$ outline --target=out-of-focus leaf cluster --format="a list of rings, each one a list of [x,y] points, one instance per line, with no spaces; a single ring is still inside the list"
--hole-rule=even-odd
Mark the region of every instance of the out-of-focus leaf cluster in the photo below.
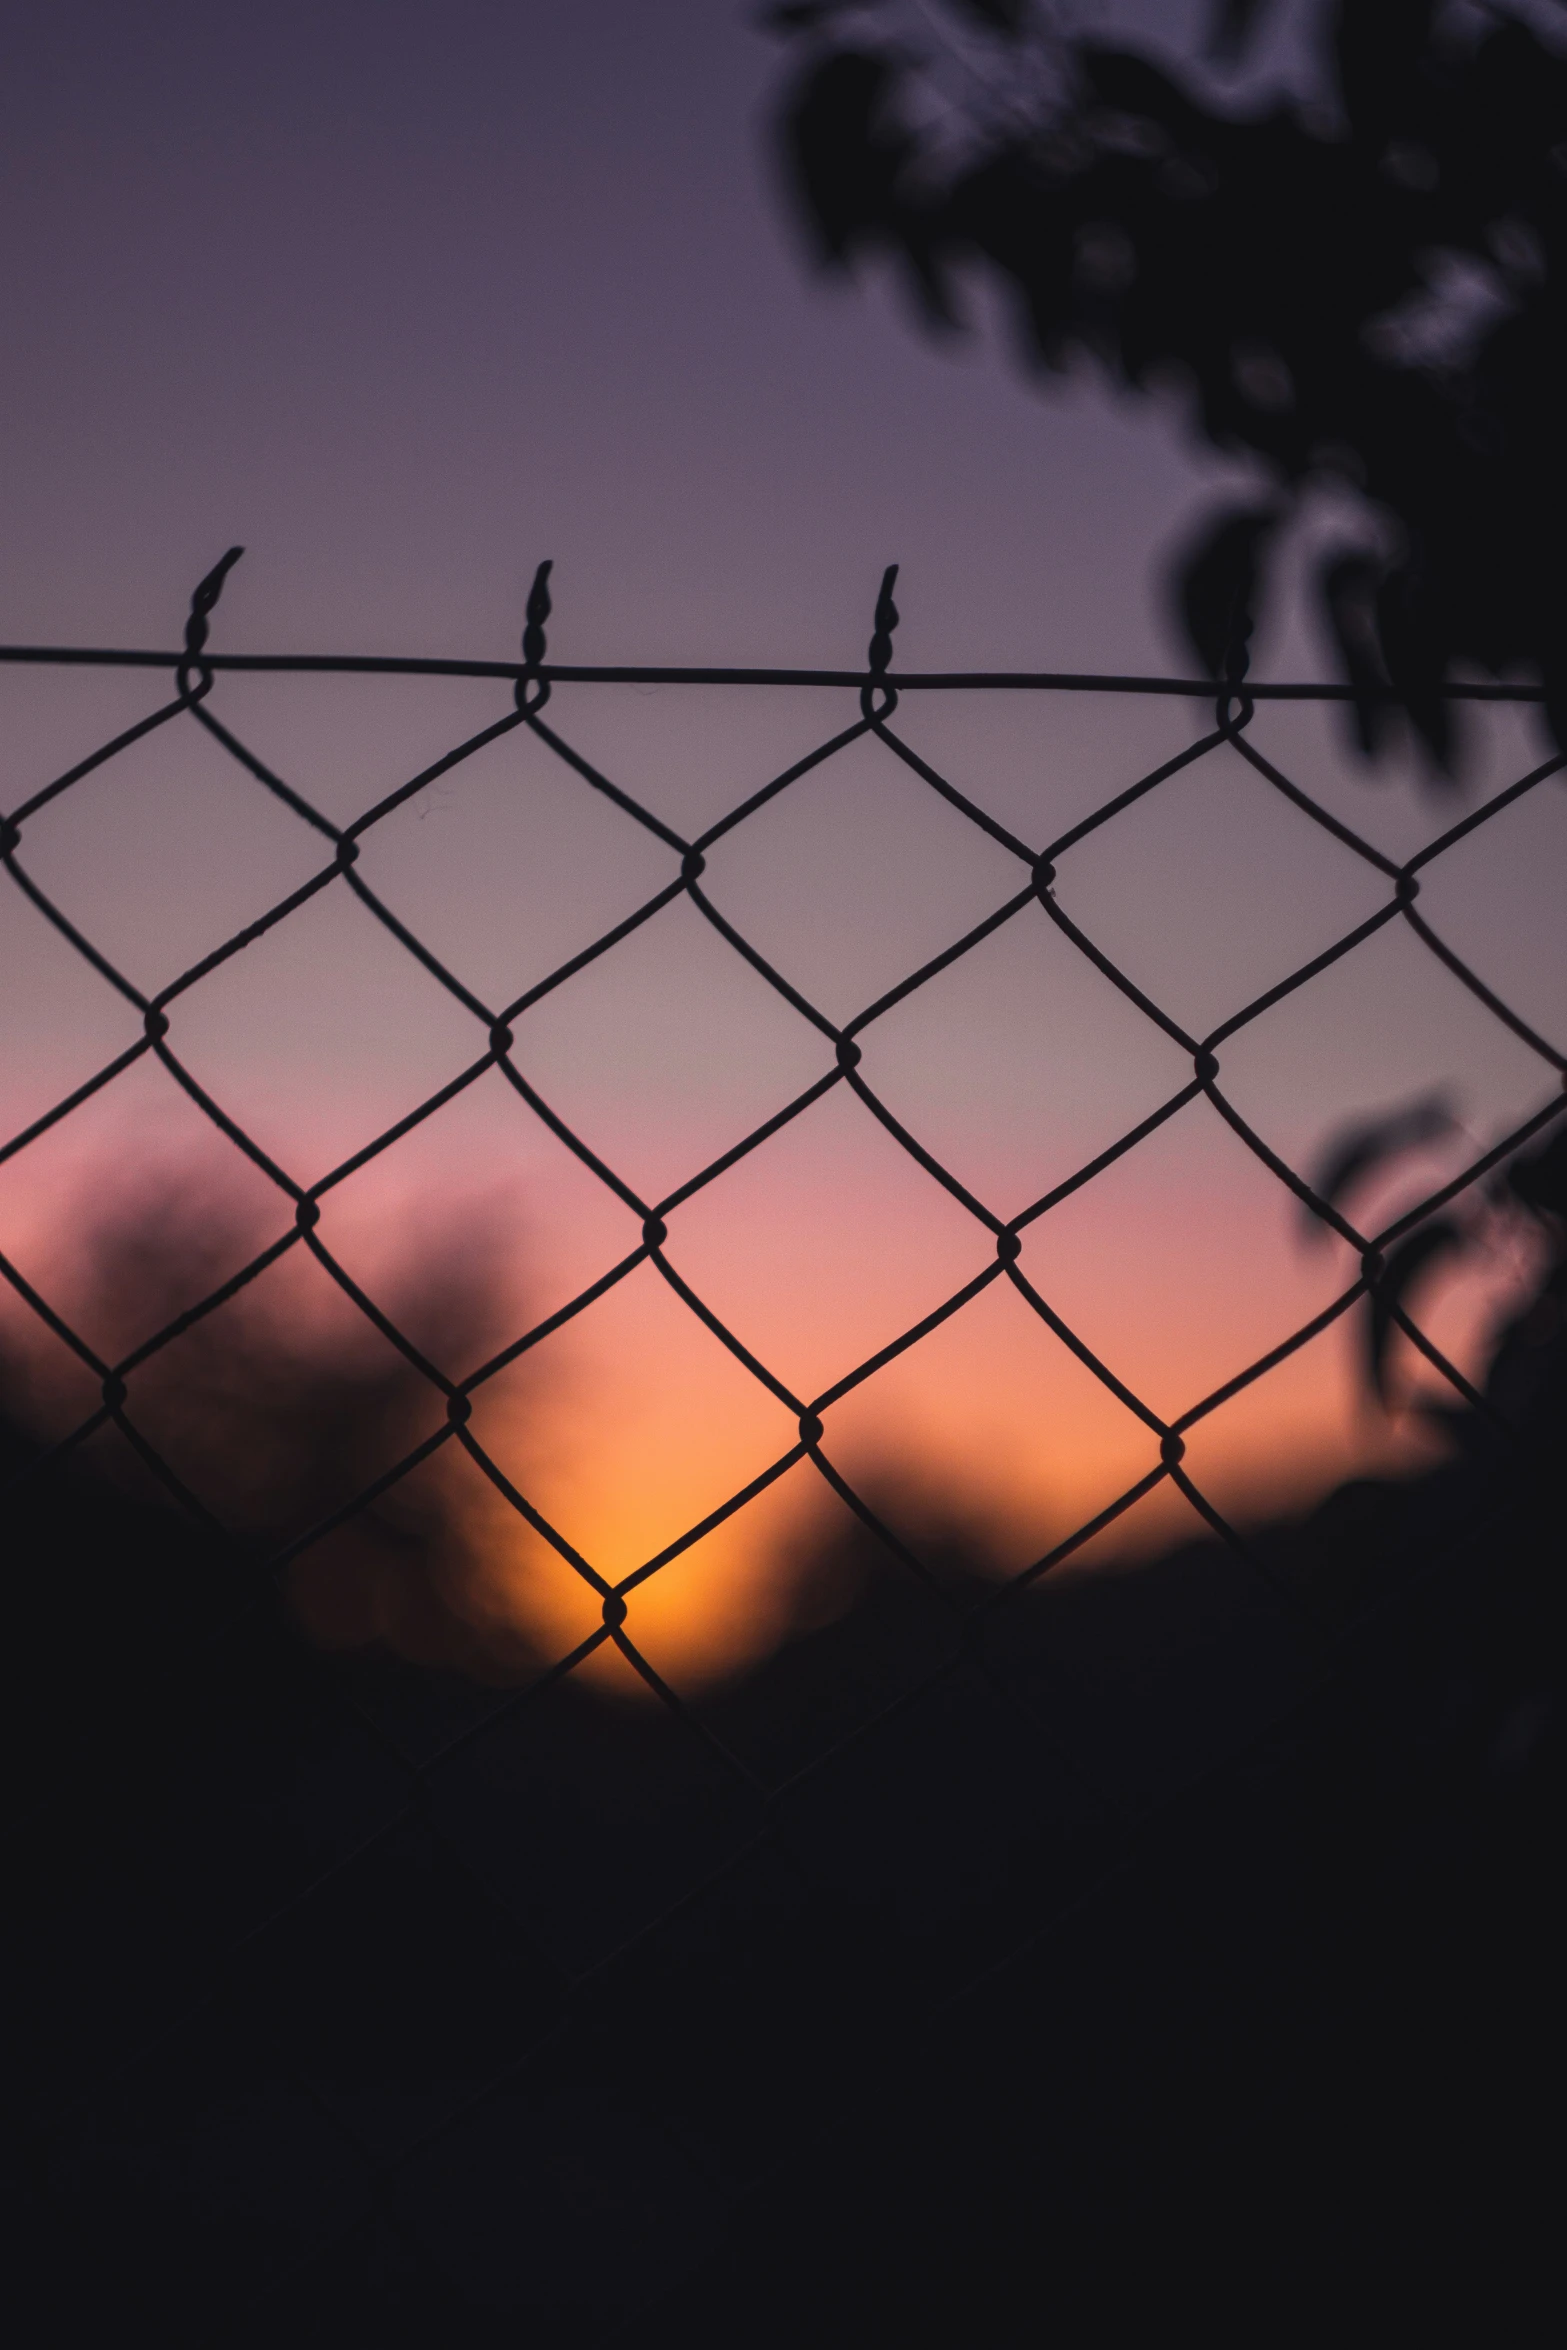
[[[1442,687],[1458,664],[1543,678],[1555,740],[1567,748],[1567,439],[1567,58],[1502,6],[1459,22],[1435,0],[1313,0],[1307,27],[1333,107],[1275,101],[1259,113],[1133,50],[1064,36],[1027,0],[931,0],[920,21],[985,47],[1000,71],[954,78],[898,10],[805,5],[772,12],[794,60],[779,115],[792,197],[824,264],[891,255],[909,274],[925,317],[953,323],[965,273],[986,270],[1009,292],[1027,361],[1047,373],[1093,358],[1115,385],[1145,394],[1183,386],[1193,424],[1210,444],[1261,462],[1277,495],[1213,518],[1176,588],[1192,647],[1215,676],[1234,671],[1280,532],[1309,490],[1331,479],[1359,497],[1379,527],[1327,551],[1315,582],[1322,620],[1355,696],[1354,736],[1369,756],[1388,742],[1395,692],[1437,772],[1454,772],[1460,752]],[[1208,63],[1234,68],[1277,12],[1268,0],[1219,0],[1209,19]]]

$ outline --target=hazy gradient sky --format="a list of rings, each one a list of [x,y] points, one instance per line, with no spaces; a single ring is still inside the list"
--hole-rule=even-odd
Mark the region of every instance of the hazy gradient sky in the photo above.
[[[901,558],[909,573],[903,656],[1080,665],[1165,652],[1133,553],[1188,504],[1193,477],[1157,429],[1081,394],[1050,411],[977,344],[940,359],[915,345],[892,305],[813,284],[778,200],[763,117],[780,56],[735,0],[474,0],[225,6],[23,3],[10,12],[0,129],[7,334],[3,366],[7,634],[134,637],[165,631],[192,581],[232,538],[253,550],[229,590],[224,623],[247,639],[510,652],[532,563],[548,551],[560,562],[561,657],[638,650],[648,658],[839,658],[860,640],[880,565]]]
[[[1041,398],[990,330],[937,351],[884,287],[826,287],[808,271],[775,182],[764,121],[779,57],[733,0],[354,0],[23,4],[9,12],[0,114],[0,637],[23,642],[173,643],[191,587],[228,543],[247,545],[216,618],[221,647],[514,656],[533,564],[554,557],[556,659],[853,664],[862,658],[881,566],[901,561],[899,664],[1115,670],[1179,667],[1154,584],[1155,559],[1232,469],[1084,379]],[[872,1082],[1001,1214],[1037,1196],[1183,1082],[1182,1060],[1033,911],[866,1040]],[[1344,1270],[1304,1248],[1290,1205],[1200,1103],[1104,1184],[1040,1226],[1026,1270],[1157,1408],[1174,1413],[1311,1312]],[[820,1388],[980,1267],[982,1236],[841,1093],[684,1213],[673,1260],[801,1392]],[[821,1071],[822,1046],[681,904],[528,1018],[518,1054],[539,1087],[649,1196],[672,1187]],[[482,1051],[482,1036],[337,888],[191,995],[172,1039],[217,1096],[308,1181]],[[1072,854],[1060,902],[1181,1020],[1202,1030],[1362,917],[1378,899],[1364,871],[1233,763],[1209,763]],[[844,1018],[1015,890],[1023,870],[865,744],[744,827],[712,862],[712,896],[834,1018]],[[664,884],[670,856],[517,736],[412,804],[366,844],[364,874],[481,996],[504,1001]],[[270,904],[320,863],[306,834],[186,725],[155,738],[28,826],[27,869],[148,990]],[[570,1341],[600,1383],[592,1428],[529,1461],[534,1492],[622,1572],[784,1447],[791,1428],[644,1271]],[[1450,1079],[1479,1138],[1539,1103],[1547,1077],[1398,931],[1235,1042],[1225,1080],[1278,1148],[1302,1158],[1343,1117]],[[1024,1551],[1148,1450],[1011,1297],[998,1290],[842,1415],[851,1451],[908,1448],[1018,1502]],[[540,1312],[635,1244],[632,1222],[490,1081],[342,1195],[344,1247],[411,1243],[452,1178],[511,1187]],[[854,714],[836,697],[560,689],[550,719],[677,830],[696,830]],[[1183,704],[905,703],[908,738],[1028,841],[1040,843],[1192,737]],[[344,819],[506,705],[492,686],[230,679],[213,708],[334,817]],[[1425,903],[1491,979],[1548,1028],[1561,1012],[1563,794],[1551,786],[1431,878]],[[135,1020],[12,891],[0,903],[9,1132],[132,1040]],[[179,1156],[202,1140],[168,1083],[149,1067],[0,1176],[0,1247],[61,1267],[64,1202],[133,1152]],[[0,673],[7,807],[160,697],[151,677]],[[1232,1483],[1357,1444],[1338,1339],[1229,1420]],[[1405,854],[1448,817],[1408,773],[1366,783],[1317,714],[1265,711],[1257,739],[1383,846]],[[1476,790],[1538,757],[1532,720],[1500,718]],[[1322,650],[1288,617],[1258,647],[1264,673],[1319,669]],[[1174,38],[1189,11],[1144,8]]]

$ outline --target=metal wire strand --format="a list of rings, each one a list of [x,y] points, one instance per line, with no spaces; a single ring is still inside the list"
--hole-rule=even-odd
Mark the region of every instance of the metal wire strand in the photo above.
[[[1320,804],[1249,739],[1258,705],[1344,702],[1347,686],[1253,682],[1235,662],[1206,731],[1040,847],[1022,839],[949,779],[892,723],[910,697],[1095,695],[1213,702],[1212,681],[1082,674],[895,671],[897,566],[883,575],[864,667],[832,670],[561,665],[548,659],[552,564],[539,564],[528,596],[519,662],[223,652],[209,642],[233,548],[198,585],[178,650],[0,647],[0,662],[23,668],[147,670],[173,677],[174,696],[23,797],[0,823],[0,859],[15,890],[128,1014],[137,1031],[120,1051],[0,1145],[0,1165],[23,1157],[152,1060],[208,1126],[260,1176],[279,1206],[280,1230],[118,1360],[99,1352],[24,1267],[0,1253],[0,1281],[90,1380],[98,1400],[24,1472],[34,1476],[112,1429],[175,1507],[222,1538],[248,1577],[273,1577],[453,1447],[590,1597],[594,1626],[406,1773],[406,1798],[387,1818],[216,1954],[219,1967],[393,1833],[426,1788],[497,1724],[539,1701],[610,1647],[733,1789],[749,1825],[703,1885],[662,1903],[615,1949],[572,1977],[571,1995],[593,2020],[607,1971],[764,1845],[792,1846],[785,1799],[850,1746],[961,1670],[980,1674],[1111,1825],[1111,1864],[1128,1821],[1125,1800],[1061,1747],[1035,1701],[997,1669],[988,1634],[1028,1592],[1163,1487],[1258,1580],[1312,1678],[1327,1669],[1325,1629],[1228,1522],[1190,1471],[1186,1439],[1376,1293],[1393,1249],[1556,1123],[1567,1108],[1567,1049],[1538,1030],[1414,908],[1422,878],[1443,858],[1567,766],[1560,756],[1541,763],[1398,864]],[[1363,1232],[1253,1125],[1221,1084],[1223,1048],[1398,923],[1497,1025],[1543,1063],[1553,1090],[1507,1133],[1378,1232]],[[831,1449],[837,1407],[1004,1281],[1023,1310],[1126,1417],[1143,1462],[1123,1491],[978,1600],[953,1593],[854,1484]],[[1182,1117],[1208,1116],[1354,1254],[1354,1272],[1322,1310],[1167,1418],[1062,1313],[1028,1247],[1043,1221]],[[637,1636],[639,1596],[796,1470],[814,1476],[945,1626],[940,1654],[868,1719],[773,1779],[735,1749],[646,1653]],[[628,1572],[615,1576],[571,1541],[493,1456],[473,1425],[473,1406],[492,1383],[646,1267],[778,1412],[778,1450],[761,1470]],[[979,1197],[884,1098],[873,1077],[878,1023],[1002,932],[1039,921],[1147,1023],[1173,1057],[1169,1092],[1090,1159],[1010,1217]],[[681,1265],[681,1214],[690,1202],[840,1093],[969,1221],[973,1265],[946,1296],[816,1395],[799,1396]],[[322,1202],[479,1084],[503,1085],[524,1115],[563,1147],[626,1222],[600,1271],[553,1311],[467,1367],[433,1359],[322,1237]],[[312,1523],[269,1545],[231,1525],[147,1436],[136,1415],[137,1390],[179,1340],[301,1248],[428,1398],[427,1421],[403,1450]],[[820,1069],[741,1136],[654,1201],[586,1138],[530,1074],[530,1014],[681,901],[807,1030]],[[1335,845],[1387,893],[1369,916],[1199,1037],[1141,987],[1072,909],[1073,851],[1204,762],[1222,761]],[[193,996],[238,955],[331,892],[396,945],[473,1030],[470,1049],[435,1090],[332,1167],[310,1178],[281,1164],[181,1057],[179,1030]],[[860,743],[1024,870],[990,910],[845,1022],[834,1021],[726,910],[720,849],[765,809]],[[494,1007],[357,870],[362,845],[394,812],[505,736],[525,730],[567,777],[667,859],[665,876],[643,901],[508,1002]],[[307,880],[148,995],[28,867],[28,828],[131,748],[181,725],[197,727],[243,777],[329,852]],[[838,692],[858,711],[688,841],[568,740],[572,687]],[[340,826],[252,749],[212,707],[230,675],[488,679],[510,696],[495,717]],[[1409,1344],[1469,1408],[1490,1407],[1395,1296],[1387,1310]],[[541,2040],[379,2169],[383,2179],[506,2083]],[[1464,685],[1453,698],[1536,704],[1539,688]]]

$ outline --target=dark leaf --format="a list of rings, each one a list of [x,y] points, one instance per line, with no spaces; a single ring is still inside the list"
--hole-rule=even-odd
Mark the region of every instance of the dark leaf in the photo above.
[[[1457,1124],[1449,1097],[1435,1091],[1379,1119],[1357,1122],[1340,1130],[1327,1147],[1311,1185],[1323,1202],[1336,1208],[1362,1182],[1392,1158],[1448,1135]],[[1318,1236],[1330,1229],[1309,1209],[1305,1210],[1311,1232]]]
[[[1192,101],[1156,64],[1132,52],[1084,44],[1076,51],[1076,61],[1098,103],[1119,113],[1153,122],[1180,141],[1213,128]]]
[[[1394,712],[1381,689],[1389,684],[1377,631],[1376,594],[1381,567],[1359,552],[1327,556],[1318,573],[1318,590],[1339,657],[1341,672],[1357,697],[1352,706],[1356,743],[1365,756],[1374,757],[1384,745]]]
[[[897,106],[904,68],[887,55],[840,49],[810,64],[784,109],[781,129],[786,171],[824,263],[846,267],[862,249],[880,246],[904,262],[925,320],[936,327],[951,328],[958,320],[948,292],[940,204],[910,192],[906,172],[917,142]]]
[[[1438,776],[1451,780],[1456,770],[1457,752],[1452,706],[1446,695],[1447,657],[1441,616],[1433,596],[1416,566],[1406,565],[1388,575],[1377,594],[1376,613],[1377,632],[1388,675],[1417,734],[1425,744]]]
[[[777,32],[785,35],[816,30],[833,22],[845,13],[852,0],[780,0],[780,4],[764,9],[758,21],[764,30]]]
[[[1015,39],[1024,29],[1031,11],[1031,0],[946,0],[946,5],[954,12],[982,25],[987,29]]]
[[[1258,28],[1259,21],[1272,0],[1214,0],[1206,46],[1210,57],[1221,62],[1238,62],[1243,58]]]
[[[1542,1149],[1514,1160],[1508,1170],[1508,1188],[1516,1198],[1532,1209],[1567,1217],[1567,1128],[1561,1128]]]
[[[1450,1219],[1438,1218],[1420,1227],[1392,1251],[1370,1297],[1367,1367],[1374,1393],[1385,1402],[1389,1350],[1398,1312],[1405,1311],[1405,1302],[1414,1286],[1439,1259],[1456,1255],[1470,1245],[1470,1235]]]
[[[1248,662],[1247,648],[1254,624],[1262,556],[1282,517],[1277,506],[1220,509],[1191,547],[1177,557],[1170,574],[1170,584],[1184,631],[1205,672],[1214,678],[1243,676]]]
[[[911,141],[889,116],[897,70],[887,58],[860,51],[837,51],[810,65],[785,104],[781,126],[786,163],[798,199],[826,259],[842,263],[866,233],[890,228],[898,213],[898,180],[909,156]]]
[[[1391,138],[1419,118],[1421,69],[1429,53],[1436,0],[1339,0],[1334,42],[1341,94],[1354,139],[1379,156]]]
[[[1567,754],[1567,650],[1553,649],[1542,664],[1542,679],[1545,697],[1544,707],[1546,720],[1557,749]]]
[[[1465,1404],[1423,1400],[1416,1406],[1421,1421],[1440,1436],[1454,1450],[1473,1459],[1494,1458],[1505,1441],[1493,1418],[1482,1416]]]

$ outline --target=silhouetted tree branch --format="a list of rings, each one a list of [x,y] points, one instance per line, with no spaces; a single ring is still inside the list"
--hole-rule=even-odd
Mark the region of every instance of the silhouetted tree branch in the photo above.
[[[1307,0],[1323,100],[1248,113],[1206,84],[1202,59],[1178,79],[1144,55],[1060,34],[1031,0],[924,0],[920,8],[821,0],[770,12],[797,60],[780,111],[789,185],[822,262],[841,269],[880,254],[906,269],[925,319],[951,329],[965,272],[986,269],[1010,292],[1027,361],[1046,373],[1092,358],[1114,384],[1146,395],[1180,385],[1193,426],[1213,446],[1259,459],[1278,487],[1266,503],[1216,514],[1175,582],[1186,633],[1211,673],[1244,638],[1281,532],[1310,491],[1333,482],[1360,500],[1371,531],[1330,548],[1314,581],[1323,621],[1356,696],[1354,738],[1368,756],[1385,747],[1392,687],[1439,772],[1453,772],[1460,756],[1441,685],[1458,662],[1543,679],[1554,739],[1567,749],[1567,596],[1562,557],[1567,510],[1567,58],[1522,19],[1522,3],[1442,8],[1435,0]],[[1276,0],[1215,0],[1206,59],[1234,69],[1279,11]]]

